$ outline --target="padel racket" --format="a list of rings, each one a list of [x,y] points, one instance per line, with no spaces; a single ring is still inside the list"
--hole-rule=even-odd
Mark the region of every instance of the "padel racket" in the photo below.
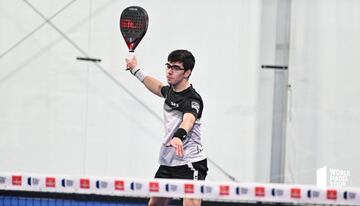
[[[146,33],[148,26],[148,15],[146,11],[142,8],[138,6],[131,6],[125,9],[124,9],[120,17],[120,30],[129,50],[129,52],[134,52],[135,49],[138,45]]]

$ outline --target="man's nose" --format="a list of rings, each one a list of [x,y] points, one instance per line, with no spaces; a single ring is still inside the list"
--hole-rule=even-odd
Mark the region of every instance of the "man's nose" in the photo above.
[[[173,73],[173,69],[171,68],[169,69],[167,69],[167,73],[172,74]]]

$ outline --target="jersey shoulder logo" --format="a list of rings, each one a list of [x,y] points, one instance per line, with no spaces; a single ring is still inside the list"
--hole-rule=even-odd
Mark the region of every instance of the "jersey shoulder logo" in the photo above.
[[[200,105],[198,102],[194,101],[191,102],[191,107],[196,110],[197,113],[199,113]]]

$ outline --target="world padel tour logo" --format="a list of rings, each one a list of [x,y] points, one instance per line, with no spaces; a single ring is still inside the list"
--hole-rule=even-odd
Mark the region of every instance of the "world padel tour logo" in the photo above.
[[[349,170],[339,169],[335,169],[329,168],[330,176],[329,175],[330,183],[330,187],[338,187],[343,186],[344,188],[347,184],[349,180],[350,176],[350,172]]]
[[[329,168],[325,166],[320,168],[317,171],[317,186],[322,188],[331,187],[345,187],[349,181],[350,177],[350,170],[342,169]]]

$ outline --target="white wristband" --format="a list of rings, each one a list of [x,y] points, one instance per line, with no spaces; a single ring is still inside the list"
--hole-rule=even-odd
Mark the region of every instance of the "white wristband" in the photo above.
[[[147,75],[146,73],[141,70],[139,69],[141,68],[135,68],[129,71],[140,81],[143,82],[145,78]]]

